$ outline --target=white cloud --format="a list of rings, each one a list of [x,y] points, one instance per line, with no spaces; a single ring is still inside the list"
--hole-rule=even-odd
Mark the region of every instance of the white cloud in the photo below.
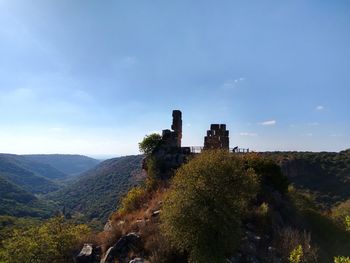
[[[237,88],[241,82],[245,81],[245,78],[241,77],[240,78],[234,79],[230,79],[224,82],[225,83],[221,86],[225,89],[229,89],[227,90]]]
[[[309,133],[305,134],[305,136],[312,137],[314,135],[312,133]]]
[[[316,108],[316,110],[320,110],[319,111],[324,109],[324,106],[320,105],[319,104]]]
[[[239,133],[240,136],[247,136],[254,137],[258,136],[257,133],[243,132]]]
[[[266,120],[268,121],[264,121],[260,123],[260,125],[267,126],[271,126],[276,124],[277,123],[276,120]]]
[[[317,122],[311,122],[307,124],[310,126],[317,126],[321,125]]]

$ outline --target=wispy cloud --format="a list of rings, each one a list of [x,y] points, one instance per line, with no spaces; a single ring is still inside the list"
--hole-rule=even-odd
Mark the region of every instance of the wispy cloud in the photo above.
[[[269,120],[261,122],[258,124],[265,126],[271,126],[276,124],[278,122],[275,120]]]
[[[225,89],[233,89],[238,87],[240,83],[244,82],[245,80],[245,78],[241,77],[240,78],[234,79],[232,79],[225,81],[223,85],[221,86]]]
[[[324,106],[322,105],[318,105],[316,108],[316,110],[320,111],[324,109]]]
[[[246,132],[242,132],[238,134],[241,136],[244,136],[255,137],[259,135],[256,133]]]

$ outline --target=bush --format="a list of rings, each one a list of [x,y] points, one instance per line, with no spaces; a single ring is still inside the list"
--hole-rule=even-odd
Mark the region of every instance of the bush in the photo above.
[[[349,257],[339,256],[340,257],[335,257],[334,259],[334,263],[350,263],[350,259]]]
[[[85,225],[73,225],[66,222],[63,217],[56,217],[47,221],[40,226],[34,226],[25,231],[15,230],[12,237],[3,241],[3,249],[0,258],[0,262],[4,262],[19,263],[26,262],[45,263],[49,262],[56,263],[65,263],[72,262],[72,257],[73,253],[80,245],[81,240],[90,233],[90,229]]]
[[[154,134],[146,135],[144,138],[139,144],[139,150],[143,153],[147,155],[151,154],[156,147],[161,143],[161,139],[162,139],[161,135],[160,135],[156,133],[152,133]]]
[[[147,193],[145,189],[141,187],[134,187],[125,195],[121,201],[121,205],[119,209],[118,210],[119,213],[124,214],[134,211],[138,209],[144,204],[147,197]]]
[[[275,161],[269,158],[264,158],[255,153],[251,153],[243,156],[243,158],[247,166],[248,167],[253,168],[255,172],[259,177],[261,181],[264,185],[270,185],[275,189],[282,193],[286,193],[288,189],[289,182],[287,177],[283,175],[282,171]]]
[[[161,215],[162,224],[161,228],[164,234],[176,248],[183,252],[189,252],[190,262],[224,262],[225,257],[228,253],[232,253],[239,243],[240,237],[240,223],[248,202],[254,197],[258,189],[257,179],[253,170],[245,167],[242,159],[225,151],[205,151],[194,158],[187,164],[178,169],[164,203]]]

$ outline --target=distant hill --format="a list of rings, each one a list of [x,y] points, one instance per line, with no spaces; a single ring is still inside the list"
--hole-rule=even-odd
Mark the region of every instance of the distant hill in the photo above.
[[[49,165],[31,161],[22,156],[18,155],[6,154],[0,154],[0,175],[8,181],[31,193],[39,194],[38,193],[44,194],[53,191],[57,190],[60,185],[52,181],[52,179],[61,178],[66,176],[65,174],[50,166]]]
[[[338,202],[350,199],[350,149],[338,153],[332,152],[277,152],[265,153],[277,160],[280,164],[284,173],[294,185],[298,188],[310,191],[314,194],[318,203],[330,207]]]
[[[140,154],[135,156],[129,156],[110,159],[101,163],[94,168],[81,175],[78,180],[65,188],[54,193],[50,194],[49,198],[60,203],[61,205],[65,207],[66,212],[78,214],[85,216],[88,220],[97,219],[105,222],[111,212],[116,209],[118,202],[124,193],[126,193],[131,186],[139,183],[142,178],[141,173],[142,157]]]
[[[25,158],[32,161],[38,162],[49,165],[64,173],[68,175],[77,175],[82,173],[96,166],[101,161],[86,156],[80,155],[55,154],[37,154],[35,155],[24,155]]]
[[[42,217],[46,218],[52,215],[54,210],[54,206],[43,200],[39,199],[32,194],[20,187],[10,182],[3,177],[0,176],[0,215],[7,215],[21,217],[25,216],[38,217]]]

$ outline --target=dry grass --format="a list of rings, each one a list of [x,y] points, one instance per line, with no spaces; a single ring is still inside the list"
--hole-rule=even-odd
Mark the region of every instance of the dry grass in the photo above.
[[[288,262],[288,258],[292,250],[301,245],[303,252],[303,257],[301,262],[317,262],[317,247],[311,245],[311,234],[305,231],[301,232],[297,230],[290,227],[279,229],[278,233],[277,238],[273,241],[274,245],[277,249],[277,251],[281,254],[282,258]]]

